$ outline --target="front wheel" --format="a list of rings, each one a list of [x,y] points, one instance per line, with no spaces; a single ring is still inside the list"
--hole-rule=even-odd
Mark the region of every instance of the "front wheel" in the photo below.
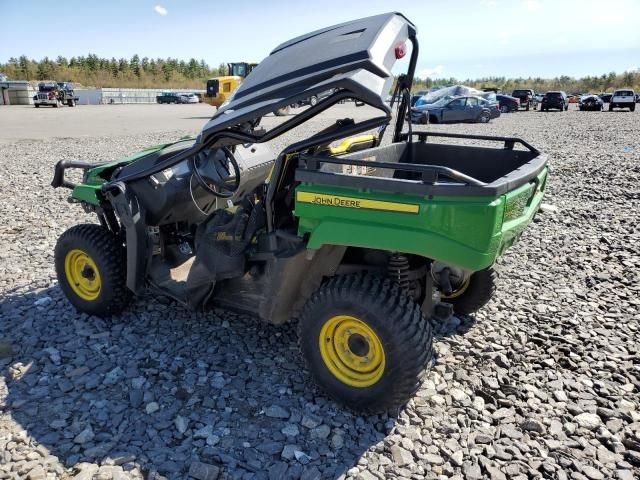
[[[631,112],[634,112],[635,110],[635,105],[632,105],[629,107]]]
[[[316,96],[312,96],[309,101],[310,106],[315,106],[318,102],[318,100]]]
[[[474,313],[486,304],[493,296],[496,290],[497,275],[494,269],[490,267],[476,272],[466,277],[461,277],[458,285],[452,285],[453,291],[448,294],[441,293],[441,299],[446,302],[453,304],[455,313],[466,315]]]
[[[333,277],[319,288],[307,302],[300,316],[298,326],[299,342],[302,354],[313,378],[331,397],[359,412],[379,412],[405,404],[419,387],[422,375],[432,360],[432,331],[430,322],[424,317],[420,308],[397,284],[389,279],[368,274],[352,274]]]
[[[63,233],[56,245],[54,255],[56,273],[61,289],[70,302],[78,311],[97,316],[108,316],[119,313],[126,307],[132,297],[132,293],[126,286],[126,254],[122,242],[100,225],[90,224],[81,224],[73,227]]]

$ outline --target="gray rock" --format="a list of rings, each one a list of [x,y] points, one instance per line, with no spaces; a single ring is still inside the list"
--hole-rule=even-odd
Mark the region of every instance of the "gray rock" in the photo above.
[[[281,429],[281,431],[285,436],[294,437],[300,434],[299,429],[297,425],[293,424],[287,424],[286,426]]]
[[[300,475],[300,480],[320,480],[321,478],[321,474],[319,470],[314,466],[309,467],[305,468],[301,476]]]
[[[188,471],[189,476],[197,480],[216,480],[219,476],[220,472],[220,468],[217,466],[209,464],[196,461],[191,464]]]
[[[271,405],[265,409],[265,415],[268,417],[273,418],[288,419],[291,413],[286,409],[278,405]]]
[[[573,421],[581,427],[589,430],[593,430],[597,428],[601,425],[601,420],[599,416],[594,413],[585,412],[575,416]]]
[[[462,470],[466,480],[483,480],[483,475],[479,465],[474,463],[468,462],[464,462]]]
[[[412,453],[402,448],[397,445],[395,445],[390,448],[391,455],[394,462],[398,466],[402,466],[410,464],[414,461]]]
[[[582,468],[582,473],[587,477],[592,480],[603,480],[605,477],[600,471],[593,467],[589,465],[584,465]]]
[[[179,415],[177,415],[174,420],[174,424],[177,430],[180,434],[184,434],[186,431],[188,427],[188,420],[185,418]]]
[[[269,480],[282,480],[287,471],[288,467],[287,463],[283,462],[275,462],[268,470],[268,476]]]
[[[87,426],[87,427],[75,436],[73,442],[79,444],[84,444],[91,441],[95,436],[91,426]]]
[[[530,431],[540,433],[544,433],[544,427],[542,423],[534,419],[528,419],[523,422],[522,422],[520,426],[523,430],[528,431]]]
[[[320,439],[325,439],[330,435],[331,431],[330,427],[327,425],[322,424],[316,427],[311,430],[310,433],[311,438]]]
[[[158,411],[160,408],[157,402],[151,402],[146,405],[145,410],[147,414],[152,414]]]

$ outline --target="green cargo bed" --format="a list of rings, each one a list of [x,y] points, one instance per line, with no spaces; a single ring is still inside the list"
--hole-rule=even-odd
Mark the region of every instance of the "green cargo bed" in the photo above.
[[[309,235],[308,248],[317,248],[326,244],[373,248],[411,253],[475,271],[491,266],[500,254],[516,240],[538,210],[545,188],[548,169],[546,156],[520,139],[417,132],[418,141],[392,144],[338,157],[323,157],[302,154],[296,176],[297,181],[295,214],[299,219],[298,234]],[[502,142],[501,148],[432,143],[427,142],[427,135],[479,141]],[[518,143],[525,148],[516,150]]]

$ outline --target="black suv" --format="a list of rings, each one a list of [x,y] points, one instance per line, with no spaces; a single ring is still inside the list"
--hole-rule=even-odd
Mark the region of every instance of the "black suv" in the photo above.
[[[563,91],[551,91],[546,93],[542,100],[541,107],[541,111],[547,111],[550,109],[557,109],[563,111],[568,110],[568,103],[567,94]]]
[[[535,92],[531,89],[516,89],[512,92],[511,96],[519,99],[520,103],[520,108],[525,108],[528,112],[531,108],[535,110],[538,104],[537,100],[535,96]]]

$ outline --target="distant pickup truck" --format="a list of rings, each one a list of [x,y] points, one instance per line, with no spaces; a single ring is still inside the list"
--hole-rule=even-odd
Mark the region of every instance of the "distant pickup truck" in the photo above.
[[[516,89],[512,92],[511,96],[519,99],[520,103],[520,108],[525,108],[526,112],[531,109],[536,110],[538,105],[538,101],[535,95],[535,92],[531,89]]]
[[[187,98],[182,95],[175,93],[164,93],[156,97],[157,103],[162,104],[169,104],[174,103],[176,104],[189,103]]]

